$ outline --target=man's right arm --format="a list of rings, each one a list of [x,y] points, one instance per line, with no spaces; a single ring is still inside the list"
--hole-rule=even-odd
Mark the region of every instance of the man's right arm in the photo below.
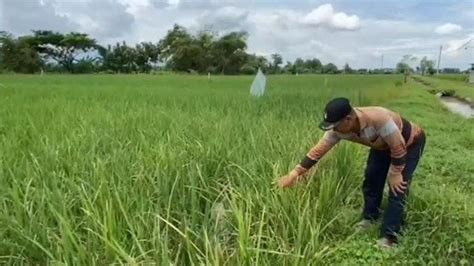
[[[300,175],[304,174],[315,165],[318,161],[322,159],[324,155],[334,147],[334,145],[338,143],[340,139],[335,132],[331,131],[326,131],[322,138],[318,142],[316,145],[312,147],[306,155],[301,161],[294,169]]]
[[[282,187],[286,187],[290,186],[294,184],[298,181],[299,177],[303,175],[315,165],[334,145],[338,143],[340,139],[335,132],[331,131],[326,131],[322,138],[318,142],[315,146],[312,147],[306,155],[301,161],[288,175],[280,179],[279,185]]]

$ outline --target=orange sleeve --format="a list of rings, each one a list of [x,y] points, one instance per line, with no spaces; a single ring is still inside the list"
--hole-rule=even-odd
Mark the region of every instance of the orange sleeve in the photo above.
[[[391,157],[391,162],[388,174],[391,176],[401,174],[405,166],[407,150],[406,152],[406,145],[400,130],[397,126],[393,119],[391,118],[384,119],[380,126],[378,130],[380,135],[388,145],[390,149]]]
[[[318,142],[315,146],[313,146],[302,160],[294,169],[300,176],[306,172],[322,158],[328,151],[332,149],[333,146],[339,142],[340,138],[335,132],[331,131],[326,131],[322,138]]]

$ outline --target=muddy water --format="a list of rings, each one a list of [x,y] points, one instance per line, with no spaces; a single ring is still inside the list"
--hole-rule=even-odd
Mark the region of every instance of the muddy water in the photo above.
[[[440,97],[441,102],[450,110],[453,112],[458,114],[466,118],[474,118],[474,108],[469,105],[469,104],[458,99],[454,97],[447,96],[444,96]]]

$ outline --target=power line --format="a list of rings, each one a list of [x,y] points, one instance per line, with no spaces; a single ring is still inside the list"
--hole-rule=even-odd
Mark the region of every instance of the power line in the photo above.
[[[469,46],[467,46],[470,42],[474,40],[474,38],[471,38],[463,44],[454,50],[450,51],[442,51],[442,46],[441,44],[438,57],[437,70],[437,74],[439,74],[439,70],[441,58],[441,55],[442,53],[447,54],[451,53],[456,52],[464,48],[466,49],[471,47]]]
[[[474,39],[472,38],[470,39],[465,43],[455,50],[456,51],[461,49],[468,44]]]
[[[474,40],[472,37],[471,39],[470,39],[466,42],[454,50],[450,51],[445,51],[442,53],[451,53],[456,52],[462,49],[463,48],[471,48],[471,46],[467,46],[470,42]]]

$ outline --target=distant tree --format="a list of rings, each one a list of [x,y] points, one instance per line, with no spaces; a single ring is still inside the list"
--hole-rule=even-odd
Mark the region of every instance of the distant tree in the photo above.
[[[269,68],[269,64],[267,59],[263,56],[258,56],[255,54],[248,54],[247,57],[246,61],[248,62],[245,64],[253,68],[255,72],[260,68],[265,74]]]
[[[396,68],[396,72],[400,74],[402,74],[409,73],[410,71],[410,66],[407,64],[402,62],[398,62],[400,63],[397,63]]]
[[[136,44],[135,48],[134,61],[135,64],[138,72],[147,73],[152,69],[152,64],[157,63],[159,56],[160,52],[158,46],[150,42],[141,42],[143,43]]]
[[[437,72],[436,71],[434,67],[434,62],[433,60],[429,60],[427,64],[427,72],[429,75],[433,75]]]
[[[273,54],[271,55],[272,61],[272,69],[273,73],[277,73],[280,72],[280,64],[284,63],[283,62],[283,59],[281,55],[279,54]]]
[[[404,76],[404,83],[407,83],[407,78],[410,72],[411,72],[411,68],[410,67],[407,63],[399,62],[396,66],[396,73],[403,74]]]
[[[164,38],[159,41],[159,45],[161,53],[160,55],[161,59],[165,62],[172,58],[179,48],[179,44],[191,42],[192,37],[185,28],[177,24],[175,24],[172,29],[168,31]]]
[[[49,31],[33,31],[34,35],[27,38],[28,42],[42,55],[49,59],[53,59],[59,64],[64,67],[65,70],[72,73],[74,72],[74,64],[78,61],[78,57],[83,54],[96,49],[97,45],[95,39],[89,38],[87,34],[73,32],[65,34]]]
[[[44,63],[40,56],[35,48],[31,46],[29,39],[24,37],[16,38],[12,35],[4,31],[0,33],[0,69],[21,73],[34,73],[39,71],[43,67]]]
[[[284,73],[288,73],[295,74],[294,67],[292,63],[293,62],[287,61],[285,66],[284,66],[282,70]]]
[[[203,73],[209,73],[207,72],[215,73],[217,70],[217,62],[213,54],[213,47],[216,37],[214,33],[207,31],[202,31],[194,38],[196,43],[200,50],[197,56],[197,71]]]
[[[231,32],[219,38],[218,40],[214,42],[213,49],[213,54],[218,66],[219,71],[223,74],[234,74],[238,73],[240,68],[246,63],[247,55],[245,51],[247,47],[246,40],[247,36],[247,32]]]
[[[80,59],[75,63],[74,68],[74,73],[83,74],[88,73],[92,73],[97,71],[99,67],[97,63],[97,58],[89,57],[91,56],[87,56],[85,57]]]
[[[238,74],[246,63],[247,65],[244,69],[247,73],[253,65],[248,62],[248,55],[245,51],[247,47],[246,40],[247,36],[247,32],[232,32],[224,35],[218,38],[212,33],[207,31],[201,32],[194,36],[187,32],[185,28],[175,23],[173,29],[169,30],[167,34],[159,43],[160,59],[167,64],[168,68],[179,71],[215,72],[225,74]]]
[[[255,67],[247,63],[243,65],[240,69],[240,73],[243,74],[255,74],[257,71]]]
[[[137,52],[134,48],[129,46],[124,42],[120,43],[116,43],[114,46],[108,45],[106,49],[102,47],[98,50],[102,58],[102,65],[104,70],[109,70],[114,72],[123,73],[131,73],[137,71],[139,69],[136,63],[137,59]]]
[[[257,63],[258,67],[265,71],[269,68],[269,64],[267,59],[263,56],[257,56]]]
[[[179,71],[189,71],[198,67],[197,57],[196,56],[200,54],[200,48],[198,44],[194,42],[193,37],[189,34],[185,28],[177,24],[175,24],[171,30],[169,30],[165,37],[161,39],[158,45],[161,52],[160,57],[161,61],[165,62],[171,69]]]
[[[259,68],[265,73],[341,73],[332,62],[323,66],[320,60],[316,58],[308,59],[297,58],[293,63],[288,61],[283,67],[283,56],[275,53],[268,58],[260,55],[246,53],[248,33],[244,32],[230,32],[223,35],[206,30],[201,31],[196,34],[191,34],[182,26],[175,24],[158,43],[142,42],[131,46],[124,42],[118,42],[113,45],[100,46],[86,34],[75,32],[65,34],[46,30],[38,30],[29,35],[15,38],[5,32],[0,32],[0,70],[28,73],[33,73],[43,69],[51,71],[78,73],[89,73],[99,71],[122,73],[148,73],[160,62],[165,64],[164,69],[187,72],[233,74],[254,74]],[[345,72],[349,72],[348,65]]]
[[[428,60],[426,56],[425,57],[424,56],[420,62],[419,70],[420,69],[422,75],[429,74],[429,75],[433,75],[435,72],[434,65],[434,61],[432,60]]]
[[[297,73],[303,73],[307,72],[307,70],[305,62],[302,58],[297,58],[294,63],[293,65],[294,67],[294,72]]]
[[[332,63],[329,63],[323,66],[323,73],[330,74],[334,74],[338,73],[338,69],[336,65]]]
[[[425,58],[424,56],[420,62],[420,66],[416,68],[420,70],[422,75],[425,75],[426,70],[426,66],[427,60],[428,62],[426,55]]]
[[[304,62],[304,65],[307,70],[312,73],[321,73],[322,71],[322,64],[319,59],[315,58],[311,59],[309,59]]]
[[[344,66],[344,73],[347,74],[351,74],[355,72],[350,68],[350,67],[347,62]]]
[[[411,55],[404,55],[399,63],[397,63],[396,68],[396,73],[403,73],[405,76],[405,83],[406,81],[407,75],[410,75],[408,74],[414,70],[410,67],[410,64],[416,62],[417,60],[417,58]]]

